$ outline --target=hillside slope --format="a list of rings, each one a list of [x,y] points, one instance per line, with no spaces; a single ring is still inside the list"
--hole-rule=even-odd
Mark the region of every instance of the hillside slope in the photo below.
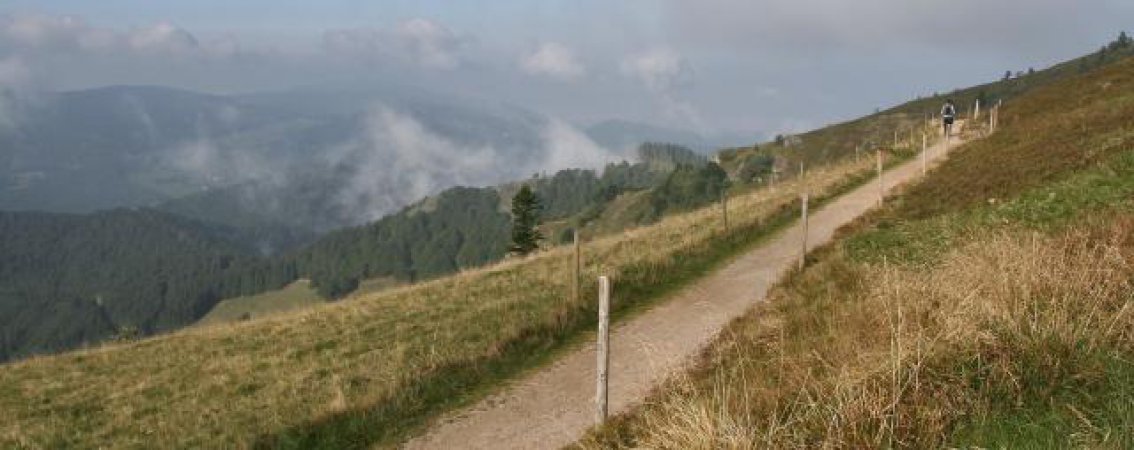
[[[809,249],[829,241],[836,229],[878,205],[879,188],[875,181],[849,191],[812,210],[808,229],[796,222],[666,299],[659,306],[627,320],[612,330],[610,351],[612,356],[609,412],[616,415],[638,402],[660,381],[677,370],[731,320],[765,297],[769,287],[784,273],[796,267],[801,251],[800,244],[805,232]],[[409,449],[490,448],[560,448],[576,440],[594,423],[594,385],[596,352],[593,346],[587,345],[568,354],[549,367],[529,375],[470,408],[456,412],[450,417],[440,421],[424,435],[407,443]],[[920,161],[906,161],[885,173],[883,182],[887,192],[921,175]],[[931,150],[933,164],[947,155],[944,142],[938,142]],[[833,192],[821,187],[810,192],[817,200],[829,196]],[[742,212],[747,205],[738,204],[735,209]],[[616,302],[620,291],[617,287],[614,292]],[[827,185],[820,180],[815,186]]]
[[[568,248],[558,247],[538,255],[349,301],[320,306],[300,313],[221,326],[196,328],[135,342],[0,365],[0,445],[86,447],[152,445],[163,447],[209,447],[231,445],[344,448],[396,441],[434,415],[475,398],[486,388],[544,360],[551,352],[562,348],[594,323],[594,293],[586,288],[578,299],[571,296]],[[616,278],[620,291],[618,311],[648,304],[667,291],[699,277],[719,263],[756,242],[794,217],[795,188],[786,183],[783,190],[755,192],[735,199],[731,229],[722,233],[718,209],[714,206],[671,217],[655,225],[587,243],[583,279],[593,279],[600,273]],[[865,165],[842,165],[814,175],[813,189],[837,192],[869,170]]]
[[[981,100],[982,111],[987,112],[989,107],[1000,101],[1008,101],[1042,87],[1126,60],[1134,55],[1134,42],[1123,35],[1096,52],[1038,70],[1020,70],[1008,77],[988,83],[924,96],[860,118],[760,144],[753,147],[742,147],[724,150],[719,155],[721,165],[734,177],[744,174],[744,167],[766,157],[776,157],[779,177],[791,176],[801,161],[810,166],[820,162],[856,157],[856,147],[865,155],[874,148],[920,147],[920,135],[927,119],[939,114],[945,99],[953,99],[958,106],[961,117],[970,117],[974,101]],[[980,124],[974,123],[972,129],[979,129]],[[741,177],[747,181],[753,174]],[[764,179],[767,174],[755,173]]]
[[[772,301],[733,323],[703,355],[695,370],[674,379],[637,410],[579,443],[584,448],[854,447],[969,448],[1128,448],[1134,445],[1134,315],[1134,200],[1134,60],[1127,60],[1039,88],[1004,105],[1000,130],[988,139],[964,146],[946,163],[885,208],[848,229],[804,271],[793,275],[772,292]]]

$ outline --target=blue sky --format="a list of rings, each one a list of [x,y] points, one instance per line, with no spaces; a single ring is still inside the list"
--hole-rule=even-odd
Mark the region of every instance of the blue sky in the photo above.
[[[1030,0],[918,2],[899,0],[799,0],[453,1],[276,1],[7,0],[0,11],[0,84],[23,80],[39,89],[76,89],[112,84],[160,84],[213,92],[237,92],[343,82],[411,84],[438,91],[502,100],[582,124],[615,117],[695,130],[706,134],[796,131],[852,117],[920,95],[995,79],[1006,70],[1037,68],[1096,49],[1124,28],[1134,28],[1134,2],[1113,0]]]

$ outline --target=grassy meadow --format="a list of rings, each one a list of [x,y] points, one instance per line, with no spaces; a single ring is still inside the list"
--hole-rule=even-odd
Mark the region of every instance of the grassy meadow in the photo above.
[[[570,247],[554,248],[531,256],[417,285],[396,288],[346,301],[253,320],[193,328],[153,338],[0,365],[0,448],[137,448],[294,447],[349,448],[394,444],[439,412],[473,401],[500,380],[541,363],[592,327],[594,312],[593,280],[600,274],[610,275],[615,282],[616,318],[645,305],[744,250],[795,218],[798,186],[794,180],[730,199],[730,229],[722,229],[718,205],[667,218],[662,222],[585,242],[582,299],[570,299]],[[806,181],[817,198],[828,198],[870,178],[871,164],[866,160],[813,170]]]
[[[196,325],[208,325],[260,318],[270,315],[302,309],[321,304],[325,302],[310,285],[310,281],[303,279],[292,283],[279,290],[224,300],[215,305],[207,314],[198,321]]]
[[[732,323],[690,371],[672,379],[639,408],[596,430],[577,445],[583,448],[1134,448],[1134,59],[1047,85],[1005,104],[998,133],[955,150],[951,159],[885,207],[841,231],[838,241],[820,250],[810,266],[784,280],[771,294],[771,301]]]

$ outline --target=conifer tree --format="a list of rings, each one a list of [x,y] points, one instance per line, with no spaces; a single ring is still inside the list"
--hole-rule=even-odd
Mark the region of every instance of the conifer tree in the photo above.
[[[512,200],[512,213],[513,219],[511,236],[512,242],[511,252],[523,256],[528,254],[537,249],[543,237],[537,228],[539,224],[539,215],[542,208],[539,199],[528,185],[524,185],[515,195]]]

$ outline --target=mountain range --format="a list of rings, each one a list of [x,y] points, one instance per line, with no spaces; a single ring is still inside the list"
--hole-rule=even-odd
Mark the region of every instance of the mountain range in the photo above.
[[[644,141],[665,141],[702,149],[708,141],[694,133],[672,130],[624,121],[608,121],[583,129],[532,111],[502,103],[438,94],[404,86],[380,88],[308,87],[285,91],[235,95],[210,95],[162,87],[118,86],[91,90],[41,94],[18,104],[12,125],[0,127],[0,210],[84,213],[119,207],[145,206],[240,229],[255,230],[265,251],[291,248],[317,234],[372,221],[428,195],[456,185],[490,185],[568,167],[597,167],[629,157],[631,150]]]

